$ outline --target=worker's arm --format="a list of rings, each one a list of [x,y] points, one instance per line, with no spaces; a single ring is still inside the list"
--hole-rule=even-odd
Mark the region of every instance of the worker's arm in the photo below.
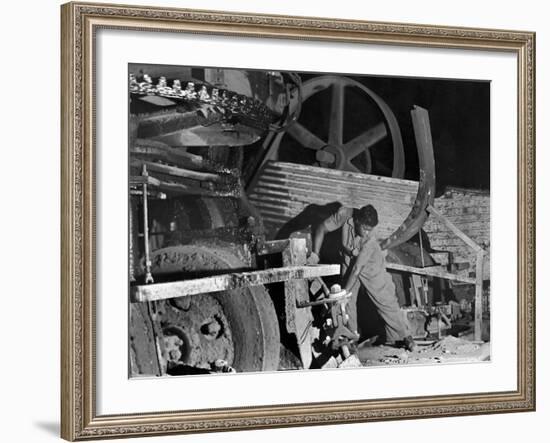
[[[308,260],[308,264],[316,264],[319,260],[319,255],[326,233],[335,231],[341,227],[352,214],[352,208],[341,207],[337,212],[319,224],[315,230],[312,241],[312,252]]]
[[[366,265],[371,256],[373,252],[373,248],[368,242],[362,245],[360,250],[344,287],[346,291],[350,292],[353,287],[356,283],[360,274]]]
[[[360,266],[357,266],[357,262],[353,268],[351,273],[348,276],[344,289],[347,292],[351,292],[351,291],[353,287],[357,282],[359,276],[362,270],[364,265]]]
[[[312,251],[310,255],[307,260],[307,264],[312,265],[318,264],[320,259],[319,253],[323,243],[325,235],[328,231],[325,225],[325,222],[322,222],[315,230],[314,235],[312,241]]]
[[[322,222],[316,229],[314,233],[314,235],[312,243],[312,252],[318,255],[319,255],[326,233],[329,232],[325,224],[325,222]]]

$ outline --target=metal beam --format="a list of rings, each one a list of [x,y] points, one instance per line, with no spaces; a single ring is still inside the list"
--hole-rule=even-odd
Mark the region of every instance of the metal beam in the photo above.
[[[142,167],[143,165],[147,166],[148,170],[155,171],[177,177],[187,178],[202,181],[208,181],[217,183],[221,181],[221,176],[217,174],[205,172],[200,172],[180,167],[176,167],[139,159],[134,159],[130,162],[132,166]]]
[[[245,287],[262,285],[298,279],[309,279],[323,276],[336,275],[340,274],[340,265],[318,265],[314,266],[290,266],[265,270],[237,273],[230,273],[209,277],[171,282],[136,286],[131,289],[132,302],[148,302],[198,294],[231,290]]]

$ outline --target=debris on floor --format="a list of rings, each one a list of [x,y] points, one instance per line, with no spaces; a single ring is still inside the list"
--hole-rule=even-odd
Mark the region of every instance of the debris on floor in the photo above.
[[[490,357],[490,343],[473,342],[452,336],[448,336],[438,341],[432,342],[419,342],[416,350],[412,352],[407,351],[403,349],[385,345],[359,348],[356,353],[364,366],[375,366],[405,364],[419,364],[458,363],[488,361]]]
[[[348,368],[359,368],[364,366],[356,354],[351,354],[350,356],[344,359],[340,356],[336,357],[332,356],[323,364],[322,369]]]
[[[353,354],[347,358],[340,363],[338,367],[341,368],[354,368],[361,367],[363,366],[360,360],[357,355]]]

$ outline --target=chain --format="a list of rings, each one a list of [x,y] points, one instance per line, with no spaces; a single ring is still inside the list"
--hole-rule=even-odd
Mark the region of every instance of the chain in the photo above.
[[[222,116],[222,120],[231,122],[237,117],[246,124],[253,126],[259,126],[264,130],[280,118],[262,102],[242,94],[238,94],[224,89],[208,86],[204,84],[198,85],[191,81],[187,82],[183,88],[181,81],[177,79],[173,80],[172,86],[169,86],[165,77],[160,77],[156,86],[148,74],[143,74],[143,81],[139,82],[134,74],[130,74],[129,81],[129,90],[131,95],[136,97],[153,96],[160,96],[174,101],[176,105],[187,104],[191,106],[200,107],[205,112],[214,112]]]

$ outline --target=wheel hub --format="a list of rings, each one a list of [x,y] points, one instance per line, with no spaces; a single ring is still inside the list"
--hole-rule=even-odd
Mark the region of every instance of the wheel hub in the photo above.
[[[210,369],[211,365],[218,359],[226,360],[229,364],[233,363],[234,356],[233,347],[233,339],[230,326],[221,305],[213,296],[205,294],[192,297],[181,297],[189,300],[186,307],[181,303],[167,303],[162,307],[161,326],[163,333],[163,345],[162,354],[169,369],[175,365],[182,364],[199,368]]]
[[[321,166],[326,167],[339,167],[334,165],[341,160],[342,154],[341,149],[335,146],[331,145],[327,145],[316,152],[316,160],[319,162]]]

